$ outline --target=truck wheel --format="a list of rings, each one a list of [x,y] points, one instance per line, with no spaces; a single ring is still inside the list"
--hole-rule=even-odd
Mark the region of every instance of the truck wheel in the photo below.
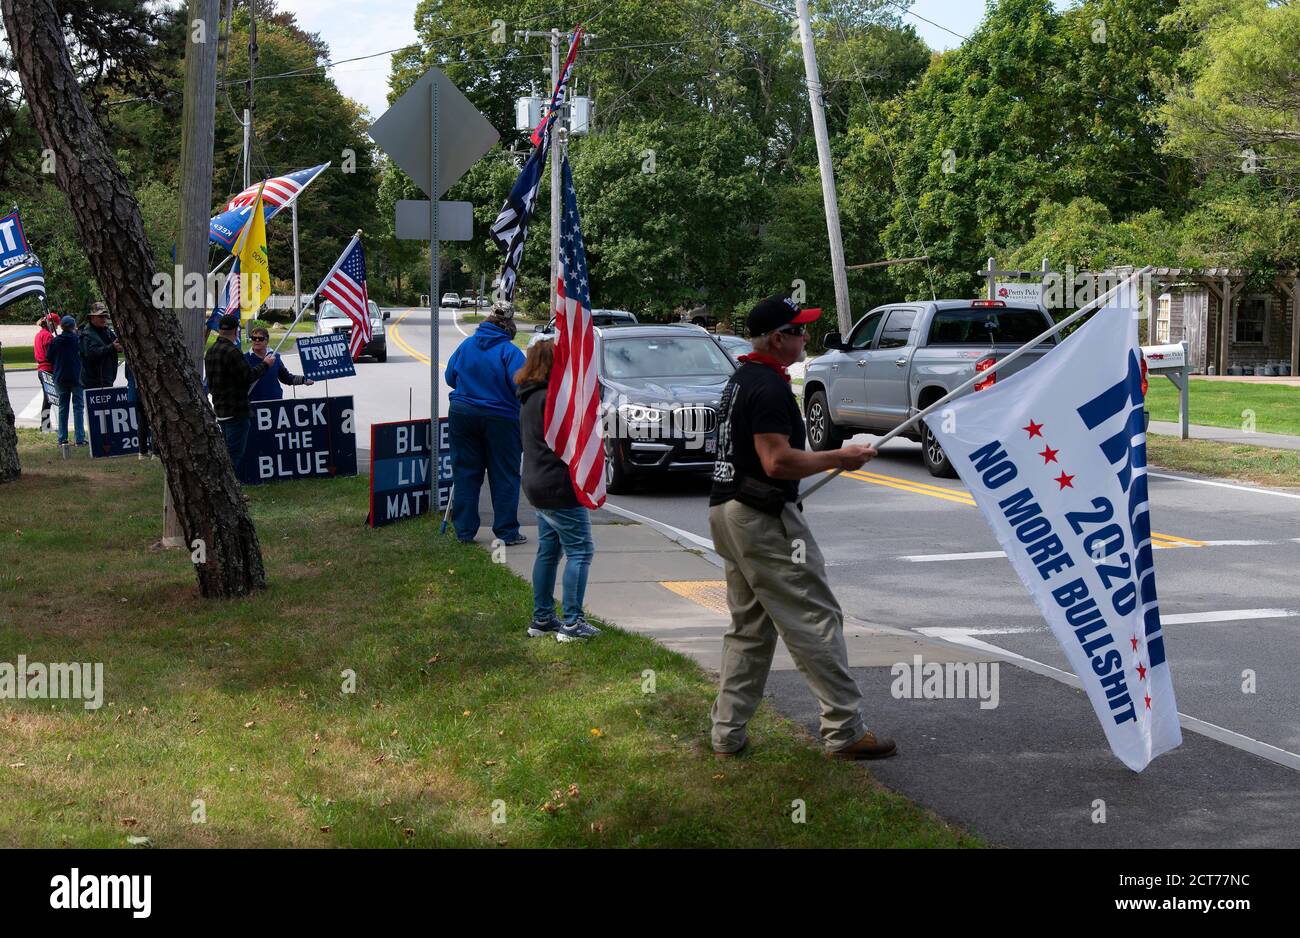
[[[387,351],[385,346],[382,350],[378,351],[375,355],[376,361],[380,363],[385,363],[387,360]]]
[[[808,398],[805,417],[809,444],[814,451],[826,451],[840,448],[843,443],[843,435],[832,421],[824,392],[817,390]]]
[[[958,474],[928,425],[921,421],[923,427],[921,437],[922,452],[925,463],[930,473],[935,477],[948,478],[959,478]]]
[[[627,494],[631,492],[633,485],[632,473],[628,470],[619,454],[619,447],[617,441],[607,441],[605,445],[605,480],[607,493],[615,495]]]

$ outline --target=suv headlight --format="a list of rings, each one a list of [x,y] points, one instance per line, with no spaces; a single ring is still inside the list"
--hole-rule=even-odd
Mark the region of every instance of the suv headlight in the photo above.
[[[621,418],[630,423],[645,424],[652,424],[661,422],[663,415],[663,411],[657,408],[633,404],[623,404],[618,406],[618,411]]]

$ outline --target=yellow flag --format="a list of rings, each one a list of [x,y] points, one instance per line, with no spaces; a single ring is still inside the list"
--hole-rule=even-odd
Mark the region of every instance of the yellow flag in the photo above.
[[[254,317],[270,293],[271,287],[262,194],[260,188],[252,211],[233,253],[239,257],[241,322],[246,323]]]

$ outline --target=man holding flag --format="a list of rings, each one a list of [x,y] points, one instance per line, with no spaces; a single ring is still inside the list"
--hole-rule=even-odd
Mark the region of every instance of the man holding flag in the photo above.
[[[896,753],[896,744],[869,731],[861,711],[862,696],[849,670],[841,609],[830,588],[823,558],[799,505],[798,480],[833,469],[856,470],[877,454],[872,447],[850,444],[831,452],[806,452],[804,421],[791,389],[787,367],[805,357],[806,325],[820,317],[820,309],[800,310],[790,297],[774,296],[759,302],[746,320],[754,351],[745,357],[723,392],[709,519],[714,546],[724,563],[732,625],[724,637],[719,693],[712,710],[712,747],[720,757],[735,756],[748,747],[747,725],[760,703],[779,634],[820,705],[822,740],[834,756],[846,759],[875,759]]]

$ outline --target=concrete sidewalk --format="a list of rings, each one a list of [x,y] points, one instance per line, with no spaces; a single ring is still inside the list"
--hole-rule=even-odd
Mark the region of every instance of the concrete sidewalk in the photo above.
[[[1191,424],[1189,428],[1189,438],[1239,445],[1245,445],[1288,450],[1300,450],[1300,436],[1258,432],[1245,432],[1240,430]],[[1151,421],[1149,431],[1156,434],[1179,437],[1182,430],[1177,423],[1156,421]]]
[[[849,619],[845,629],[850,665],[864,694],[864,708],[871,725],[899,741],[899,757],[863,765],[879,782],[998,845],[1065,847],[1284,847],[1300,843],[1300,788],[1295,771],[1186,730],[1182,747],[1159,758],[1141,775],[1128,770],[1111,754],[1087,698],[1078,690],[1001,660],[999,706],[983,710],[978,699],[911,700],[893,697],[891,666],[921,657],[926,662],[994,662],[998,658],[882,624]],[[596,551],[586,596],[588,613],[620,628],[649,636],[717,674],[723,635],[730,625],[719,559],[702,545],[687,546],[652,525],[631,522],[603,509],[592,514]],[[779,644],[765,694],[768,705],[817,734],[818,706],[783,645]],[[505,552],[509,568],[529,582],[536,549],[535,516],[524,503],[519,516],[530,542]],[[481,515],[486,522],[491,516],[485,492]],[[972,610],[953,610],[954,621],[970,615]],[[478,539],[486,545],[492,538],[486,527]],[[1105,822],[1095,820],[1104,803]]]

